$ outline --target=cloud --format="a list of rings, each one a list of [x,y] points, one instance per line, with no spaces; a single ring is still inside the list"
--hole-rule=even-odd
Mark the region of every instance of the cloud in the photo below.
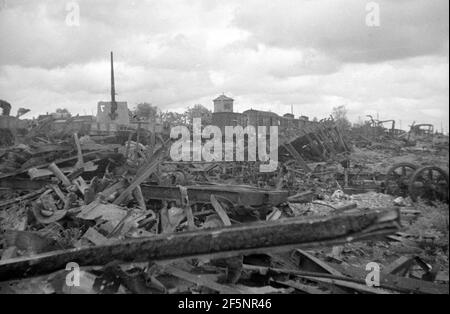
[[[445,54],[448,50],[444,48],[448,39],[448,10],[449,2],[445,0],[376,1],[380,9],[380,27],[367,27],[366,22],[366,17],[370,10],[366,10],[366,5],[371,1],[352,0],[340,1],[326,0],[308,1],[285,0],[273,1],[249,0],[238,9],[234,21],[235,25],[252,33],[255,41],[278,47],[292,47],[313,49],[321,51],[343,62],[377,62],[431,54]]]
[[[299,0],[245,0],[182,0],[160,1],[76,0],[80,8],[80,27],[71,27],[65,24],[67,13],[65,1],[49,0],[28,1],[16,0],[0,11],[0,97],[10,102],[14,108],[25,107],[32,109],[31,116],[64,107],[75,113],[93,113],[98,101],[109,99],[109,51],[114,50],[118,99],[129,103],[130,108],[140,102],[150,102],[165,110],[183,111],[188,106],[200,103],[212,109],[212,99],[223,92],[236,99],[236,110],[243,111],[250,108],[273,111],[282,114],[290,111],[293,104],[295,114],[321,118],[328,116],[336,105],[346,105],[349,116],[353,121],[368,114],[379,114],[380,118],[402,120],[403,128],[413,122],[441,124],[441,119],[448,130],[448,2],[443,0],[379,1],[381,27],[371,28],[365,25],[367,1]]]

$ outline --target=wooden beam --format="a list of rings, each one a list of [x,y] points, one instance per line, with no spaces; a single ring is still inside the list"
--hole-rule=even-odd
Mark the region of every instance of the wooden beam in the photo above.
[[[201,230],[160,235],[148,238],[133,239],[110,245],[55,251],[29,257],[23,257],[6,261],[0,261],[0,280],[5,280],[27,276],[32,276],[64,269],[69,262],[75,262],[82,266],[103,265],[115,260],[126,262],[133,262],[159,260],[165,260],[203,256],[210,258],[226,257],[254,253],[267,253],[268,248],[282,250],[290,249],[297,247],[307,248],[333,245],[371,239],[378,236],[394,233],[398,231],[400,226],[400,216],[397,208],[387,208],[329,217],[303,218],[295,218],[276,221],[267,221],[250,224],[240,224],[219,229]]]
[[[298,248],[295,252],[299,258],[299,268],[306,270],[318,272],[323,272],[331,274],[337,276],[342,276],[342,273],[341,273],[326,263],[317,258],[303,250],[299,249]]]
[[[230,226],[231,224],[231,222],[225,210],[214,195],[211,195],[211,203],[214,209],[217,213],[225,226]]]
[[[7,206],[24,201],[30,199],[36,198],[40,196],[41,194],[47,190],[47,188],[43,188],[36,191],[31,192],[25,195],[1,202],[0,203],[0,209]]]
[[[279,205],[287,200],[289,191],[284,190],[278,191],[262,189],[249,186],[227,185],[224,184],[220,185],[202,185],[186,186],[190,204],[201,203],[211,203],[211,194],[221,199],[225,199],[238,206],[246,206],[257,207],[265,205],[268,206],[275,206]],[[180,188],[173,186],[165,186],[147,185],[143,184],[141,186],[143,194],[146,199],[173,201],[179,201],[181,197]]]
[[[285,143],[287,144],[283,144],[283,146],[295,159],[305,171],[309,173],[312,172],[312,169],[310,168],[306,162],[297,151],[294,146],[290,143]]]
[[[73,184],[70,181],[61,170],[55,163],[51,163],[48,168],[55,176],[55,177],[59,179],[65,187],[69,187]]]
[[[240,294],[241,292],[237,289],[233,287],[221,284],[209,279],[205,275],[197,274],[192,274],[183,270],[178,268],[171,265],[163,265],[164,272],[169,274],[200,286],[206,287],[210,289],[218,292],[221,294]]]
[[[449,284],[437,284],[427,281],[410,278],[403,277],[385,273],[381,271],[380,276],[380,286],[404,293],[431,294],[448,294],[449,290]],[[367,275],[367,271],[363,268],[353,266],[349,265],[342,265],[334,264],[333,267],[337,269],[345,275],[354,278],[363,280]]]
[[[75,167],[78,168],[82,168],[84,163],[83,159],[83,155],[81,146],[78,135],[75,131],[74,136],[74,140],[76,145],[77,151],[77,162]]]
[[[149,161],[144,166],[139,169],[138,174],[130,184],[119,196],[114,202],[114,204],[118,205],[126,200],[127,197],[142,183],[156,170],[158,166],[167,155],[168,150],[164,145],[159,151],[155,153]]]
[[[20,169],[9,173],[3,174],[0,175],[0,179],[2,179],[15,176],[26,172],[31,168],[38,168],[36,169],[47,167],[53,163],[57,165],[63,163],[70,161],[75,160],[79,157],[77,156],[71,156],[73,157],[64,158],[56,160],[52,162],[48,162],[23,169]],[[97,154],[103,153],[108,151],[108,149],[102,149],[100,150],[91,152],[83,154],[83,155],[86,159],[86,157],[94,156]]]

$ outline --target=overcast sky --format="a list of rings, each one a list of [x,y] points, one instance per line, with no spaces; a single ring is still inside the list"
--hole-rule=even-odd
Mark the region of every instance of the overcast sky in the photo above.
[[[212,109],[212,99],[223,93],[235,99],[235,110],[240,112],[251,108],[271,111],[282,114],[290,111],[293,104],[295,114],[321,118],[329,115],[334,106],[345,105],[353,122],[370,114],[383,119],[396,119],[406,129],[410,123],[432,123],[448,131],[449,89],[449,0],[413,0],[375,1],[379,6],[379,25],[367,26],[367,14],[374,25],[376,10],[364,0],[156,0],[139,1],[99,0],[62,1],[58,0],[0,0],[0,98],[12,103],[14,115],[19,106],[33,110],[25,118],[64,107],[74,113],[93,114],[99,100],[109,100],[109,51],[114,50],[115,60],[117,100],[128,101],[130,109],[140,102],[150,102],[164,110],[182,111],[187,107],[199,103]],[[76,25],[76,7],[72,2],[79,6],[79,25]]]

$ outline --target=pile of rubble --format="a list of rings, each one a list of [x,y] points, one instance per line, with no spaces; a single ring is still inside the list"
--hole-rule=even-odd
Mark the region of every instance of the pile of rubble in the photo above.
[[[86,136],[79,138],[76,133],[47,140],[34,133],[28,143],[0,149],[0,226],[1,230],[0,293],[311,293],[448,293],[448,280],[442,272],[442,263],[448,263],[448,257],[439,263],[431,263],[420,252],[425,236],[405,233],[405,225],[416,228],[422,212],[413,208],[415,203],[405,193],[403,185],[408,179],[402,167],[387,173],[364,172],[357,159],[352,157],[351,146],[333,125],[307,131],[282,143],[284,158],[277,173],[258,173],[258,164],[249,162],[172,162],[169,157],[170,141],[161,140],[153,147],[129,140],[122,144],[103,144]],[[387,258],[374,259],[376,248],[390,248],[393,243],[418,248],[413,254],[400,254],[397,249]],[[370,261],[382,265],[379,286],[368,286],[366,266]],[[80,286],[65,286],[68,265],[78,265],[82,268]],[[429,200],[429,191],[418,198],[445,205],[449,197]],[[437,171],[435,182],[440,187],[446,173]],[[392,195],[379,193],[394,186],[398,188]],[[412,185],[422,191],[424,186]],[[422,173],[429,175],[429,168]]]

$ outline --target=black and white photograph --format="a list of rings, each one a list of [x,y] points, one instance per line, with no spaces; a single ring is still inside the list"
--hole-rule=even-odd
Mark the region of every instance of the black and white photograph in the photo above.
[[[449,0],[9,0],[0,0],[0,294],[155,294],[155,300],[178,312],[243,311],[274,311],[287,302],[301,302],[296,295],[449,294]]]

